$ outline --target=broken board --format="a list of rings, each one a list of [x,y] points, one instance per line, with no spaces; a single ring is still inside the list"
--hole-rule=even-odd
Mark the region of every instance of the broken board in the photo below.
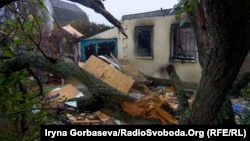
[[[130,77],[124,74],[118,70],[114,68],[102,60],[93,55],[85,62],[84,66],[82,63],[80,67],[92,74],[96,77],[104,82],[110,86],[126,94],[128,93],[132,86],[135,80],[134,80]]]
[[[125,73],[126,75],[131,77],[132,78],[137,82],[145,83],[149,83],[150,82],[144,75],[144,74],[137,69],[132,65],[130,64],[128,60],[122,59],[118,59],[119,62],[124,71],[124,75]]]
[[[65,101],[73,98],[82,93],[77,89],[77,88],[70,84],[66,84],[68,85],[65,85],[61,88],[56,90],[50,91],[48,94],[47,99],[51,99],[54,102],[63,102]]]

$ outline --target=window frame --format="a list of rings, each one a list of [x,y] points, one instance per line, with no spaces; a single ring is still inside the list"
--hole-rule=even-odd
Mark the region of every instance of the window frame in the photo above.
[[[81,52],[81,60],[82,62],[86,62],[91,55],[97,56],[102,55],[106,56],[104,55],[110,56],[110,54],[103,54],[101,53],[100,55],[100,50],[104,49],[100,46],[98,45],[104,43],[110,43],[114,44],[113,48],[109,48],[111,47],[108,48],[113,50],[111,52],[117,59],[118,55],[118,43],[117,38],[107,38],[105,39],[89,39],[81,40],[80,44]],[[86,54],[86,50],[91,51],[87,53]]]
[[[139,27],[135,27],[135,33],[134,31],[135,37],[135,44],[134,53],[136,58],[145,59],[152,59],[154,58],[153,41],[153,26],[137,26]],[[147,34],[145,38],[146,39],[140,38],[141,34],[138,33],[143,32]],[[145,43],[147,47],[145,48],[146,47],[141,48],[139,44],[145,45]],[[147,40],[146,42],[142,42],[143,40]],[[143,55],[144,52],[147,55]],[[147,31],[148,33],[148,34],[146,33]]]
[[[170,59],[171,63],[172,61],[179,62],[177,61],[186,62],[196,62],[197,56],[197,44],[195,36],[193,30],[192,26],[188,23],[183,24],[185,25],[180,26],[180,24],[178,23],[171,25],[171,38],[170,55]],[[189,30],[191,29],[193,33],[190,33],[190,31],[183,31],[185,30]],[[187,40],[188,38],[192,38],[192,40]],[[189,54],[188,57],[184,57],[188,55],[185,54]],[[183,42],[187,43],[183,45]],[[183,35],[183,33],[185,34],[187,35]],[[182,39],[182,43],[181,41]],[[184,49],[183,47],[184,45]],[[183,41],[184,40],[186,41]]]

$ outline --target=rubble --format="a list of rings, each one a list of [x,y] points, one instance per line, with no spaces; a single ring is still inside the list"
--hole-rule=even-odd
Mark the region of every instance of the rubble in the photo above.
[[[170,85],[166,86],[150,87],[149,89],[148,85],[152,82],[146,78],[143,73],[139,71],[134,67],[126,60],[119,59],[117,60],[111,57],[101,56],[97,57],[92,55],[85,63],[79,62],[79,67],[89,72],[102,81],[111,86],[115,88],[123,93],[128,95],[137,99],[134,103],[124,101],[120,103],[124,111],[133,116],[139,116],[145,118],[153,118],[158,119],[164,124],[179,124],[178,120],[172,115],[163,109],[162,108],[163,104],[168,103],[173,109],[177,109],[178,103],[175,92],[174,87]],[[100,111],[98,111],[91,113],[77,113],[79,114],[66,113],[67,118],[71,124],[84,125],[104,125],[127,124],[123,122],[108,116]],[[62,103],[67,106],[73,108],[77,109],[77,105],[75,101],[70,99],[80,97],[85,95],[77,88],[71,84],[67,84],[59,88],[58,88],[48,93],[47,99],[53,107]],[[193,99],[190,98],[189,101],[191,103]]]
[[[233,98],[231,99],[232,107],[233,111],[235,115],[235,120],[237,124],[244,124],[244,122],[245,122],[247,118],[249,118],[250,113],[250,109],[249,104],[250,106],[250,101],[246,99],[242,98]]]

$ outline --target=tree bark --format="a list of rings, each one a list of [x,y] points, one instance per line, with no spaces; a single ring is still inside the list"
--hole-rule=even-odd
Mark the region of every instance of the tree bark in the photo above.
[[[189,109],[189,113],[185,115],[183,122],[185,124],[212,124],[223,103],[226,99],[228,93],[231,88],[234,81],[249,50],[250,41],[249,26],[249,10],[250,6],[248,1],[246,0],[239,1],[235,0],[204,0],[199,4],[203,5],[203,9],[207,17],[206,21],[208,26],[203,27],[202,30],[207,30],[206,34],[211,38],[209,44],[204,44],[203,40],[200,37],[201,32],[198,31],[198,29],[202,29],[196,24],[194,25],[196,30],[196,35],[198,39],[198,49],[200,60],[202,60],[201,66],[202,68],[202,75],[197,93],[195,100]],[[194,23],[199,23],[199,15],[199,11],[196,9],[190,18],[196,22]],[[204,51],[205,47],[207,49]]]
[[[212,124],[217,124],[230,125],[234,125],[236,124],[235,120],[235,116],[232,109],[232,104],[229,96],[228,95],[225,101],[222,105],[222,106],[219,111],[215,119]]]

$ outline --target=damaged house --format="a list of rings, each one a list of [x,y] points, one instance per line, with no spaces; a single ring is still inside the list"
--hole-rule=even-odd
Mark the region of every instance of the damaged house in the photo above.
[[[110,51],[115,57],[128,60],[131,64],[146,75],[155,78],[161,78],[168,79],[168,75],[165,70],[166,66],[169,64],[173,64],[181,80],[190,86],[195,87],[199,82],[201,75],[201,69],[199,64],[195,38],[192,27],[187,23],[180,27],[178,22],[175,17],[175,15],[170,13],[170,9],[165,10],[161,10],[129,15],[124,15],[121,22],[128,37],[129,38],[124,37],[116,27],[81,41],[81,61],[85,62],[91,54],[96,55],[109,55]]]
[[[189,23],[186,23],[180,27],[180,23],[176,19],[175,14],[170,12],[172,9],[160,10],[141,13],[126,15],[123,16],[121,22],[126,34],[128,35],[128,39],[115,28],[116,27],[88,38],[81,41],[81,61],[85,62],[91,54],[96,55],[102,55],[104,54],[108,55],[110,51],[115,57],[127,60],[140,71],[146,75],[155,78],[160,78],[167,79],[169,78],[168,74],[164,70],[168,64],[172,64],[175,68],[178,75],[186,87],[194,88],[198,85],[201,75],[201,69],[199,63],[195,37],[192,28]],[[242,65],[239,75],[244,74],[249,72],[249,66],[250,55],[248,55]],[[105,43],[106,47],[102,47]]]
[[[79,66],[107,84],[121,92],[137,99],[133,104],[125,101],[120,103],[123,110],[133,116],[151,117],[159,119],[164,124],[178,124],[178,118],[162,109],[163,103],[166,102],[175,110],[178,105],[174,88],[170,86],[165,85],[164,91],[158,91],[158,87],[153,89],[141,84],[146,84],[148,79],[144,79],[144,75],[154,78],[168,80],[169,76],[166,71],[166,67],[170,64],[174,66],[177,73],[184,85],[187,91],[194,92],[199,82],[201,75],[201,70],[198,58],[195,35],[190,24],[186,23],[182,25],[177,21],[175,15],[170,13],[170,9],[135,14],[124,15],[121,22],[128,37],[127,38],[119,32],[117,28],[114,28],[80,41],[80,59]],[[105,114],[100,111],[92,113],[82,113],[79,115],[71,115],[67,112],[67,118],[74,124],[115,124],[116,119]],[[50,92],[49,97],[57,96],[61,98],[71,99],[79,96],[79,92],[75,87],[70,84],[65,86],[58,91]],[[73,103],[70,107],[81,107],[74,101],[70,101],[66,104]],[[193,95],[189,95],[188,103],[191,103],[194,99]],[[85,115],[94,115],[99,118],[90,119]],[[105,111],[112,116],[114,111]],[[242,71],[246,71],[244,64]],[[84,115],[82,119],[78,117]]]

